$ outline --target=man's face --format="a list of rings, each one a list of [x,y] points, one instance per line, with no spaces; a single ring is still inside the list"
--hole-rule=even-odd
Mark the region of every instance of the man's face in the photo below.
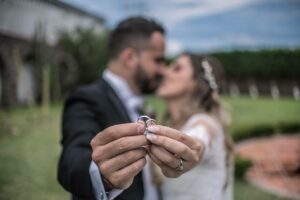
[[[134,77],[136,83],[140,89],[141,93],[145,94],[149,94],[154,92],[157,88],[164,72],[164,66],[165,68],[164,62],[165,58],[164,57],[165,46],[164,37],[160,32],[154,32],[151,37],[150,40],[150,44],[148,49],[142,50],[139,56],[139,62],[138,62]]]

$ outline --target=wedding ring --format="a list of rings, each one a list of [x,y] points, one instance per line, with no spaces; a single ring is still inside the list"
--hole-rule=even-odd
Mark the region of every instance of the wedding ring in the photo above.
[[[150,134],[153,132],[148,131],[148,127],[152,125],[156,125],[156,121],[155,120],[150,118],[150,117],[146,115],[143,115],[139,117],[137,121],[139,123],[143,123],[145,126],[145,130],[144,135],[146,135],[150,133]]]
[[[147,127],[151,126],[152,125],[156,125],[156,121],[153,119],[149,118],[146,122]]]
[[[180,165],[175,169],[178,171],[183,171],[183,162],[182,158],[178,158],[180,162]]]
[[[143,116],[138,117],[137,122],[139,123],[143,123],[146,127],[147,125],[147,123],[146,122],[150,119],[152,119],[146,115],[141,115]]]

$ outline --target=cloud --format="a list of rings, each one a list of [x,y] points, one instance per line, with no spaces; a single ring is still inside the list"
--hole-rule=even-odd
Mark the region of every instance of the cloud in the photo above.
[[[220,14],[234,10],[255,2],[255,0],[225,0],[227,1],[219,0],[210,0],[212,1],[204,0],[200,1],[194,0],[168,0],[169,4],[165,3],[157,8],[150,11],[150,15],[156,16],[160,19],[170,28],[171,28],[181,22],[190,18],[195,17],[199,18],[200,17],[205,17],[213,15]]]
[[[246,33],[234,33],[236,34],[227,35],[217,38],[216,37],[207,39],[208,38],[200,38],[196,41],[186,41],[182,43],[186,45],[187,50],[205,52],[212,52],[226,50],[245,49],[278,48],[295,48],[299,47],[300,39],[275,39],[271,37],[262,37],[254,36],[250,34]]]
[[[182,53],[183,48],[182,43],[177,40],[172,39],[168,39],[170,40],[167,40],[167,45],[166,54],[169,56],[175,56],[179,54],[181,51]]]
[[[132,14],[142,14],[155,19],[163,24],[167,31],[167,55],[175,55],[183,50],[208,51],[215,49],[243,48],[262,47],[281,46],[292,47],[300,44],[299,30],[300,6],[299,0],[197,0],[142,0],[132,0],[128,1],[118,0],[61,0],[90,11],[106,18],[108,27],[113,29],[119,21]]]

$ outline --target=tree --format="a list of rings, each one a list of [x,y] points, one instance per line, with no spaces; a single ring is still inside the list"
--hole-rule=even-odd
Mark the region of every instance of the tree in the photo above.
[[[89,83],[99,78],[105,68],[106,60],[106,49],[108,32],[104,32],[100,34],[95,32],[93,29],[77,29],[75,34],[71,34],[67,32],[62,32],[59,40],[58,45],[64,49],[68,53],[72,54],[78,65],[79,69],[79,74],[78,72],[79,77],[78,84],[84,84]]]
[[[37,77],[41,77],[40,84],[41,82],[41,88],[40,86],[41,91],[42,109],[43,114],[44,116],[48,116],[49,112],[50,94],[50,85],[51,61],[50,56],[51,58],[51,50],[46,41],[46,34],[44,26],[41,24],[39,24],[36,29],[34,37],[34,48],[35,66],[37,70]]]

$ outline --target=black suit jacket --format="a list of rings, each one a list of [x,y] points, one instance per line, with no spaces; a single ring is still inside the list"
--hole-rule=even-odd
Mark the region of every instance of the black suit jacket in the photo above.
[[[62,120],[62,151],[58,167],[58,179],[61,185],[73,195],[73,199],[94,199],[94,195],[89,173],[89,169],[91,162],[91,158],[92,150],[90,144],[91,139],[100,131],[112,125],[131,122],[124,105],[113,90],[105,80],[101,79],[95,83],[88,86],[81,87],[70,95],[65,104]],[[141,172],[135,178],[133,184],[115,199],[122,200],[142,200],[144,192]]]

